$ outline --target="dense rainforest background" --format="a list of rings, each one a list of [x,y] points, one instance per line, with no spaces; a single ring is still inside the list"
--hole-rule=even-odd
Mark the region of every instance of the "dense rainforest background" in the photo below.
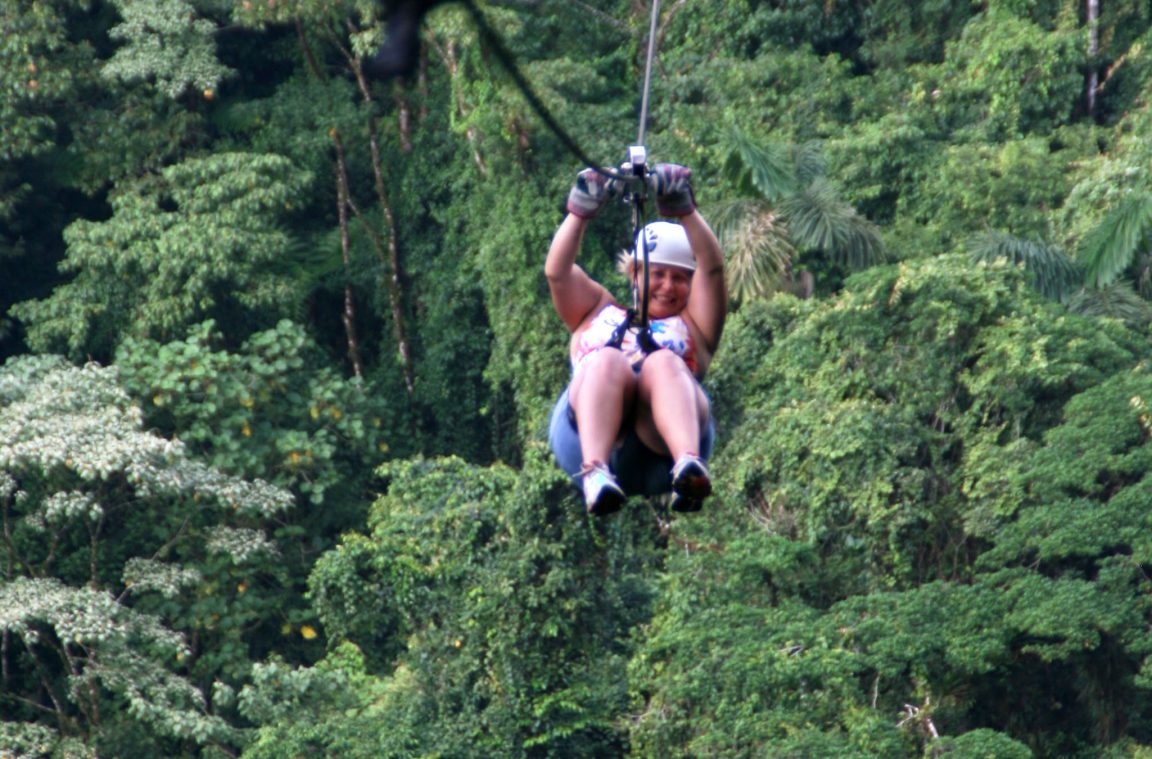
[[[724,342],[707,380],[719,424],[714,496],[699,515],[670,515],[662,499],[633,499],[620,515],[591,520],[544,444],[549,407],[567,380],[566,335],[549,302],[541,263],[581,161],[531,104],[514,71],[585,154],[617,166],[636,137],[651,6],[638,0],[491,0],[439,4],[424,18],[415,70],[402,79],[368,80],[362,63],[382,44],[389,3],[364,0],[5,0],[0,18],[0,757],[1152,757],[1152,3],[1135,0],[666,0],[659,9],[646,145],[652,159],[692,166],[698,204],[723,239],[733,303]],[[629,209],[614,205],[592,224],[581,262],[627,298],[613,259],[630,237]]]

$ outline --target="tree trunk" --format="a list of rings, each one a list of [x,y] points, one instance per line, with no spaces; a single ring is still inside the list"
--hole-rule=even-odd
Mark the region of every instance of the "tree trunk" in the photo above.
[[[402,290],[400,282],[400,266],[395,221],[384,183],[380,162],[378,145],[374,134],[376,122],[373,118],[371,125],[373,133],[371,139],[372,159],[378,197],[385,226],[388,233],[387,246],[387,257],[389,269],[386,281],[393,320],[393,329],[406,386],[409,396],[414,395],[414,374],[413,363],[406,334],[402,303]]]
[[[1093,116],[1095,111],[1095,104],[1098,85],[1098,73],[1096,67],[1096,58],[1099,48],[1099,0],[1086,0],[1086,17],[1089,37],[1088,46],[1089,70],[1087,76],[1085,99],[1086,111],[1089,116]]]
[[[363,365],[356,328],[355,307],[351,279],[350,244],[348,213],[350,202],[350,195],[344,147],[338,130],[333,127],[331,134],[336,150],[336,176],[338,216],[342,257],[345,274],[344,301],[342,320],[346,335],[349,359],[356,377],[363,377]]]
[[[459,64],[455,43],[449,39],[443,46],[435,46],[448,73],[457,114],[462,120],[466,120],[470,112],[462,94],[459,79]],[[480,140],[481,136],[474,126],[470,125],[465,129],[465,134],[472,152],[474,161],[481,176],[485,178],[488,174],[486,162],[480,151]]]
[[[399,258],[395,223],[385,186],[377,136],[378,118],[373,114],[368,122],[368,136],[372,159],[372,167],[378,199],[381,206],[387,240],[386,244],[377,230],[365,219],[349,190],[342,145],[339,141],[339,134],[333,130],[333,139],[337,142],[341,165],[338,173],[343,177],[341,211],[351,210],[360,221],[386,269],[385,280],[392,320],[392,328],[408,395],[414,395],[414,369],[406,331],[406,323],[404,317]],[[356,79],[358,88],[367,104],[372,105],[374,100],[361,66],[361,61],[352,51],[334,40],[334,44],[340,50]],[[301,25],[297,23],[298,35],[314,74],[321,77],[321,70],[310,53]],[[346,329],[350,328],[350,292],[346,287],[344,318]],[[357,361],[359,361],[358,342],[350,342],[350,348],[356,346]],[[342,221],[341,235],[346,234]]]
[[[393,89],[395,102],[397,110],[397,124],[399,133],[401,149],[403,153],[410,153],[413,148],[411,137],[411,104],[405,90],[397,83]]]
[[[384,231],[387,236],[386,244],[382,238],[363,217],[352,198],[348,198],[348,205],[362,222],[388,271],[384,277],[392,319],[392,328],[407,392],[410,397],[414,395],[414,366],[408,339],[404,315],[400,265],[395,221],[386,187],[377,135],[379,120],[376,115],[371,115],[367,127],[372,169],[377,197],[384,223]],[[348,63],[356,78],[358,87],[366,103],[371,105],[374,100],[360,64],[360,60],[344,49]]]
[[[355,377],[362,377],[364,369],[356,330],[355,307],[351,279],[350,254],[350,242],[348,230],[348,211],[350,204],[350,195],[344,148],[338,131],[334,126],[329,132],[335,146],[337,162],[335,171],[336,175],[338,215],[343,263],[345,273],[344,300],[341,318],[345,330],[349,358]],[[322,70],[315,58],[305,36],[301,22],[297,18],[296,25],[297,36],[311,73],[318,78],[322,78]]]

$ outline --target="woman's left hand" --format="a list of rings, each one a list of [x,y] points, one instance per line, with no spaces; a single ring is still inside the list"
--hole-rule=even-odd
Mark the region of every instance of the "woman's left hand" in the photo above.
[[[693,190],[690,181],[692,170],[679,164],[660,163],[655,165],[648,175],[648,187],[656,195],[658,210],[663,216],[682,217],[691,214],[696,208]]]

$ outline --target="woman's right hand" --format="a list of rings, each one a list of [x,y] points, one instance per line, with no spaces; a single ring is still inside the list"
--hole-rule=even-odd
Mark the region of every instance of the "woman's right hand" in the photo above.
[[[615,179],[589,167],[579,173],[568,197],[567,206],[568,212],[585,219],[593,219],[608,200],[619,196],[619,182]]]

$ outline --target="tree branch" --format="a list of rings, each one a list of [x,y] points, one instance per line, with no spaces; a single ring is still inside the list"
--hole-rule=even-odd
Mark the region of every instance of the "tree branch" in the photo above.
[[[348,214],[350,194],[344,146],[338,129],[333,127],[330,132],[336,151],[336,165],[337,205],[342,258],[345,275],[344,294],[344,303],[342,318],[346,336],[349,358],[355,377],[362,377],[364,373],[356,327],[355,308],[351,278],[350,245]]]
[[[414,369],[403,310],[403,292],[400,285],[401,273],[395,221],[386,189],[379,145],[376,135],[379,123],[373,107],[375,102],[358,57],[337,41],[336,46],[344,57],[357,82],[357,86],[364,100],[369,106],[368,138],[375,188],[388,238],[386,245],[380,236],[371,230],[370,235],[377,244],[377,250],[388,271],[385,280],[392,320],[392,327],[407,392],[410,397],[414,395]],[[348,207],[362,219],[350,195],[347,199]],[[365,221],[366,228],[371,228]]]

